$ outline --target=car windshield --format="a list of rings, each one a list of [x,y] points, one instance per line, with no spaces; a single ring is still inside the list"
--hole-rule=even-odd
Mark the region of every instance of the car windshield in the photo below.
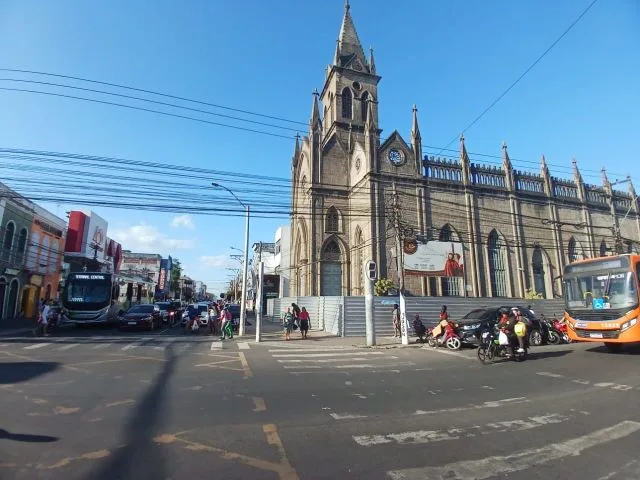
[[[135,305],[129,309],[127,313],[132,313],[136,314],[141,313],[146,313],[150,314],[153,313],[154,309],[153,305]]]
[[[471,311],[465,315],[463,316],[461,320],[474,319],[485,319],[489,317],[490,311],[488,311],[484,309],[477,309]]]
[[[165,303],[157,303],[156,306],[162,311],[167,311],[169,307],[169,304]]]
[[[205,305],[198,305],[198,312],[201,313],[206,312],[208,311],[208,307]]]
[[[614,309],[624,309],[631,308],[638,304],[638,297],[633,273],[627,270],[611,270],[606,272],[601,271],[590,273],[576,274],[565,277],[565,287],[566,304],[569,309],[584,309],[591,310]]]

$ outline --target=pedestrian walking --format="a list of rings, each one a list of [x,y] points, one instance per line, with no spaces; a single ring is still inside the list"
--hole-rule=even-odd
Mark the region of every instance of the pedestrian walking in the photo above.
[[[43,336],[41,335],[47,336],[49,335],[47,330],[48,326],[48,318],[50,310],[49,302],[44,301],[42,310],[39,315],[36,328],[34,332],[35,336]]]
[[[307,336],[310,324],[310,317],[306,307],[302,307],[300,314],[299,312],[300,332],[303,339],[307,339]]]
[[[293,324],[294,320],[293,315],[291,311],[291,308],[287,308],[287,312],[284,314],[283,319],[283,326],[285,334],[285,340],[289,341],[291,339],[290,336],[291,332],[293,328]]]
[[[399,306],[398,304],[394,304],[392,314],[392,319],[394,331],[394,338],[399,337],[400,335],[400,315]]]

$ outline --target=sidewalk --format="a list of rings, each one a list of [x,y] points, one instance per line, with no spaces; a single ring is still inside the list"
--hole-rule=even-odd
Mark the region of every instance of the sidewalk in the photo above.
[[[322,345],[329,347],[339,346],[345,347],[389,349],[396,348],[419,348],[424,346],[424,344],[415,342],[416,338],[412,336],[409,337],[409,345],[403,346],[400,338],[396,338],[385,336],[378,336],[376,339],[376,345],[372,347],[367,347],[365,337],[341,337],[330,334],[322,330],[310,330],[306,341],[301,340],[299,331],[294,330],[291,335],[291,341],[287,342],[284,338],[284,333],[282,325],[278,322],[263,321],[261,332],[261,342],[278,343],[302,342],[300,346],[304,344],[311,344],[315,347]],[[245,334],[243,339],[255,344],[255,318],[252,316],[247,318],[252,325],[246,327]]]
[[[28,319],[4,319],[0,320],[0,337],[7,336],[12,336],[21,335],[32,332],[35,326],[35,320],[26,318]]]

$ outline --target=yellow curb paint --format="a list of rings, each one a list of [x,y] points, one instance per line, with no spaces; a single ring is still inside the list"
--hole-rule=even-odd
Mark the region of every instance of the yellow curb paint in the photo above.
[[[249,365],[243,352],[239,352],[239,357],[243,368],[245,373],[244,375],[244,379],[252,378],[253,374]]]

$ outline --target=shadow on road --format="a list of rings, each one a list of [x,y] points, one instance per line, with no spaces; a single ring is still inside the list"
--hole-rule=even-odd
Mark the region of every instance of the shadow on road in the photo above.
[[[23,434],[18,434],[9,432],[3,429],[0,429],[0,440],[9,440],[22,442],[37,443],[42,443],[53,442],[58,441],[58,437],[54,437],[45,435]]]
[[[124,433],[123,446],[94,472],[85,477],[91,480],[140,479],[167,479],[164,459],[153,442],[154,435],[158,433],[159,425],[168,413],[168,407],[166,392],[169,380],[175,369],[177,358],[172,348],[168,346],[165,356],[166,360],[162,371],[158,376],[154,384],[145,394],[132,414]]]
[[[608,348],[602,345],[595,347],[585,349],[585,352],[595,353],[599,353],[611,355],[640,355],[640,344],[629,344],[623,346],[620,352],[616,352],[614,353],[609,351]]]
[[[556,358],[565,356],[573,353],[573,350],[565,350],[543,351],[538,352],[529,350],[528,359],[533,360],[543,359],[548,358]]]
[[[40,376],[54,371],[58,369],[60,364],[56,362],[39,362],[0,362],[0,384],[13,384],[28,381]]]

